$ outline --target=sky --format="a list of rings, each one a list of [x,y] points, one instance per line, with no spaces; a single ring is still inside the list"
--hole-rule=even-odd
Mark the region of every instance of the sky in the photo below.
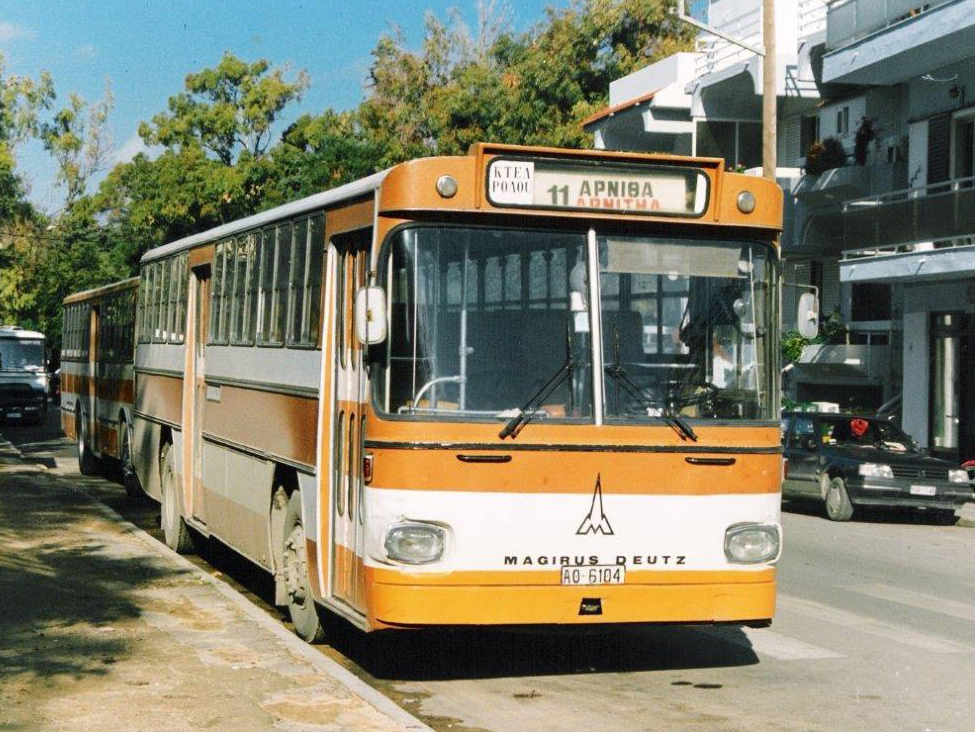
[[[215,65],[226,50],[246,59],[267,58],[274,65],[307,70],[312,84],[301,101],[286,112],[290,120],[305,112],[318,112],[327,107],[349,109],[362,100],[371,51],[382,34],[401,28],[411,48],[422,42],[424,14],[429,11],[446,20],[448,8],[457,8],[471,28],[476,24],[477,0],[345,0],[0,0],[0,49],[8,74],[37,77],[43,69],[52,73],[60,104],[66,103],[69,92],[77,92],[90,102],[100,98],[108,84],[116,101],[109,121],[115,148],[114,163],[129,159],[144,148],[136,132],[140,122],[165,109],[168,98],[182,90],[186,74]],[[64,196],[54,185],[54,165],[36,142],[19,148],[19,169],[30,186],[30,199],[45,211],[56,212]],[[546,6],[565,7],[570,0],[510,0],[511,18],[515,30],[525,30],[543,20]]]

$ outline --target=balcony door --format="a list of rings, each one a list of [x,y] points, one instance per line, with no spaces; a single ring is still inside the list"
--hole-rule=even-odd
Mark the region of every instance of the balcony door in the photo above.
[[[956,461],[975,457],[975,376],[972,372],[975,354],[972,317],[962,312],[945,312],[931,314],[929,354],[930,358],[929,385],[929,443],[932,454]]]

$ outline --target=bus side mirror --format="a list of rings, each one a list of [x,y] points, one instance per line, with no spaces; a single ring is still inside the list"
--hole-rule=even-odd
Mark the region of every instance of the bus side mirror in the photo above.
[[[819,334],[819,308],[816,295],[812,293],[804,293],[799,297],[797,317],[797,329],[802,337],[808,339],[813,339]]]
[[[385,292],[382,287],[374,286],[360,288],[356,294],[355,309],[355,324],[356,336],[359,342],[364,345],[372,345],[381,343],[386,339],[387,331],[386,306]]]

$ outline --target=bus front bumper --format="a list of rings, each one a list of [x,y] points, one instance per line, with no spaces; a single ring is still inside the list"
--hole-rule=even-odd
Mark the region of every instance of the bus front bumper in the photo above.
[[[584,586],[538,585],[503,585],[491,586],[373,583],[370,588],[369,623],[372,628],[438,625],[544,625],[632,623],[763,623],[772,619],[775,608],[776,582],[773,569],[750,573],[714,573],[719,574],[747,574],[748,581],[733,580],[698,583],[666,583]]]

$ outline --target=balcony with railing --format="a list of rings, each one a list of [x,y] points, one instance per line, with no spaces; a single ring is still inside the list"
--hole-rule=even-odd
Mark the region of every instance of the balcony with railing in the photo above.
[[[975,176],[926,185],[922,187],[899,190],[845,202],[842,207],[843,237],[848,249],[874,251],[915,251],[918,245],[927,246],[934,242],[946,242],[975,235]]]
[[[830,0],[826,20],[826,52],[823,58],[823,81],[853,84],[893,84],[971,57],[971,50],[975,37],[975,0]]]
[[[754,47],[760,48],[763,42],[762,31],[762,0],[719,0],[711,5],[709,21],[712,26]],[[797,36],[790,45],[794,45],[826,29],[827,0],[776,0],[776,23],[785,29],[794,28]],[[698,78],[756,59],[756,55],[748,50],[721,38],[703,32],[698,39],[697,49],[700,53],[697,62],[696,74]]]
[[[826,50],[831,51],[899,23],[911,20],[937,7],[954,0],[834,0],[828,5],[827,20]]]

